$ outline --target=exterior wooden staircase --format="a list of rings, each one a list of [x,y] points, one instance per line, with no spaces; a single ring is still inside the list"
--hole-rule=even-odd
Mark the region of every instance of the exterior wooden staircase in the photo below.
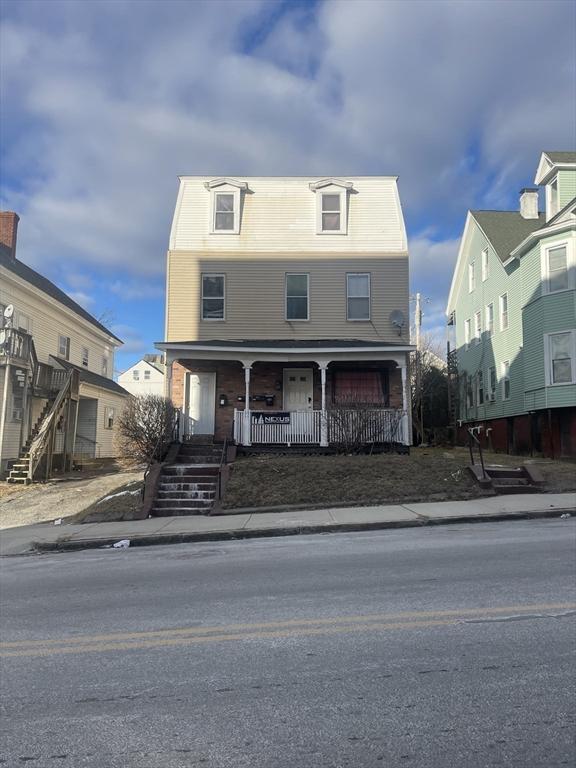
[[[54,405],[55,397],[53,396],[47,402],[31,431],[29,436],[21,451],[18,461],[13,464],[7,478],[8,483],[28,484],[31,481],[29,477],[30,459],[30,448],[32,443],[38,434],[41,425]]]

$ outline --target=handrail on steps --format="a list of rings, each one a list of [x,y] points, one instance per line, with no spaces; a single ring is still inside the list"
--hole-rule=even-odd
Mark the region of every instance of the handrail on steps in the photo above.
[[[60,390],[50,410],[44,419],[36,436],[31,443],[29,452],[30,458],[28,472],[28,478],[32,480],[41,459],[45,452],[48,440],[52,434],[52,427],[60,413],[61,408],[66,398],[70,394],[72,387],[72,381],[75,374],[78,375],[75,370],[70,370],[66,377],[64,385]]]
[[[222,497],[222,468],[227,462],[228,437],[226,436],[224,440],[220,461],[218,473],[218,493],[217,498],[219,501]]]
[[[474,442],[478,449],[479,457],[482,470],[482,474],[483,478],[487,478],[487,474],[485,468],[481,444],[479,439],[476,435],[474,431],[475,428],[469,428],[467,429],[469,438],[468,441],[469,453],[470,451],[471,464],[474,465],[475,464],[474,455]]]

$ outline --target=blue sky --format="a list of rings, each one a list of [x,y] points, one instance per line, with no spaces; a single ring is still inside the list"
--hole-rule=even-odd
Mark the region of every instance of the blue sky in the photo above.
[[[171,1],[141,0],[3,0],[0,38],[1,110],[1,207],[21,214],[18,257],[54,280],[97,317],[102,315],[126,344],[116,360],[122,371],[163,336],[164,262],[179,173],[228,175],[299,174],[311,175],[398,174],[411,251],[411,288],[426,295],[425,326],[442,339],[444,306],[467,208],[516,208],[519,188],[531,185],[541,149],[573,149],[576,143],[576,4],[571,0],[441,0],[356,0],[321,2],[254,0]]]

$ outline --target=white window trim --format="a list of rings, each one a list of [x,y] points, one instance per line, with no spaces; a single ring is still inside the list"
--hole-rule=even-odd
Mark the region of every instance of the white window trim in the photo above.
[[[488,262],[489,251],[487,247],[482,251],[481,260],[481,278],[483,283],[488,279],[489,275],[489,260]]]
[[[544,349],[545,371],[545,378],[546,386],[555,387],[569,386],[576,383],[576,330],[572,329],[560,330],[548,333],[544,335]],[[552,361],[550,351],[550,337],[562,334],[568,332],[571,336],[571,365],[572,377],[570,382],[552,382]]]
[[[502,401],[505,402],[510,400],[511,381],[510,376],[510,361],[506,360],[501,362],[501,391]],[[505,383],[507,379],[509,383],[509,391],[508,396],[506,396],[505,389]],[[505,364],[508,364],[508,375],[507,378],[504,374],[504,368]]]
[[[319,235],[347,235],[347,212],[348,194],[347,190],[340,188],[336,189],[325,187],[316,191],[316,233]],[[340,228],[337,230],[323,230],[322,225],[322,201],[323,195],[338,195],[340,198]]]
[[[241,189],[237,188],[229,189],[224,189],[220,186],[210,190],[210,197],[211,195],[210,206],[211,215],[210,222],[210,233],[216,235],[238,235],[240,231],[240,217],[241,195]],[[219,194],[233,195],[234,199],[234,225],[232,229],[227,230],[215,229],[216,215],[216,199]]]
[[[489,337],[493,336],[494,330],[494,304],[495,303],[491,302],[485,306],[485,330]],[[489,314],[489,309],[492,308],[492,318],[491,327],[490,329]]]
[[[113,430],[115,426],[116,414],[116,408],[109,406],[105,406],[104,411],[104,429]],[[110,418],[109,420],[110,415],[111,417],[112,424],[109,424]]]
[[[71,341],[70,337],[59,334],[58,339],[58,356],[66,360],[70,360],[71,348]],[[62,339],[66,340],[66,350],[63,354],[61,350],[61,345],[60,343]]]
[[[468,264],[468,293],[473,293],[475,289],[476,285],[475,264],[474,260]]]
[[[478,370],[476,374],[475,380],[476,388],[476,401],[477,405],[484,405],[486,402],[486,393],[484,376],[482,370]],[[480,400],[480,392],[482,392],[482,400]],[[482,386],[480,386],[480,381],[482,381]]]
[[[564,292],[575,288],[574,281],[574,273],[576,270],[576,242],[575,238],[566,238],[549,243],[541,246],[541,263],[542,291],[543,295],[550,295]],[[567,288],[563,288],[555,290],[550,290],[549,283],[550,282],[548,252],[560,247],[566,247],[566,257],[568,284]]]
[[[469,349],[471,345],[472,333],[472,323],[471,318],[466,318],[464,325],[464,330],[465,344],[467,349]]]
[[[84,367],[88,367],[89,365],[89,348],[87,347],[82,347],[81,350],[81,362]]]
[[[509,321],[509,297],[507,292],[499,296],[499,328],[501,332],[507,330],[508,330],[510,324]],[[506,316],[506,327],[504,327],[503,322],[503,315],[504,317],[503,308],[503,302],[502,300],[505,295],[507,303]]]
[[[480,344],[482,335],[482,312],[483,311],[479,310],[474,313],[474,335],[475,345]]]
[[[226,319],[226,273],[201,273],[200,288],[200,318],[202,322],[224,322]],[[205,318],[203,315],[203,302],[204,298],[203,291],[203,281],[205,277],[223,277],[223,318]],[[206,297],[207,299],[212,298],[219,298],[217,297]]]
[[[350,273],[346,273],[346,318],[348,322],[371,322],[371,272],[352,272]],[[368,277],[368,318],[349,318],[349,298],[367,298],[365,297],[349,297],[348,282],[349,284],[349,277],[357,277],[360,276]]]
[[[496,397],[498,382],[497,369],[495,365],[493,366],[489,366],[487,372],[487,391],[489,395],[488,402],[496,402]],[[491,371],[494,370],[494,388],[492,388]],[[492,401],[492,396],[495,398]]]
[[[286,272],[285,277],[284,291],[285,297],[285,320],[290,323],[297,322],[297,323],[304,322],[310,322],[310,277],[309,273],[301,272]],[[306,318],[296,318],[298,319],[288,318],[288,300],[287,285],[289,276],[305,276],[307,280],[307,303]]]

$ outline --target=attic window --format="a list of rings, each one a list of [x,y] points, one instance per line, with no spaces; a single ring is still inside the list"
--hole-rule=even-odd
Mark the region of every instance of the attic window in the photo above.
[[[321,224],[322,232],[332,231],[341,232],[341,194],[326,193],[321,195],[322,201]]]
[[[211,234],[238,234],[240,230],[241,202],[241,193],[247,190],[248,186],[246,182],[241,182],[228,178],[221,178],[206,182],[204,186],[210,192]]]
[[[353,187],[352,182],[347,182],[332,178],[328,178],[309,184],[310,190],[316,193],[316,228],[317,234],[338,234],[343,235],[347,234],[347,221],[348,193]]]

